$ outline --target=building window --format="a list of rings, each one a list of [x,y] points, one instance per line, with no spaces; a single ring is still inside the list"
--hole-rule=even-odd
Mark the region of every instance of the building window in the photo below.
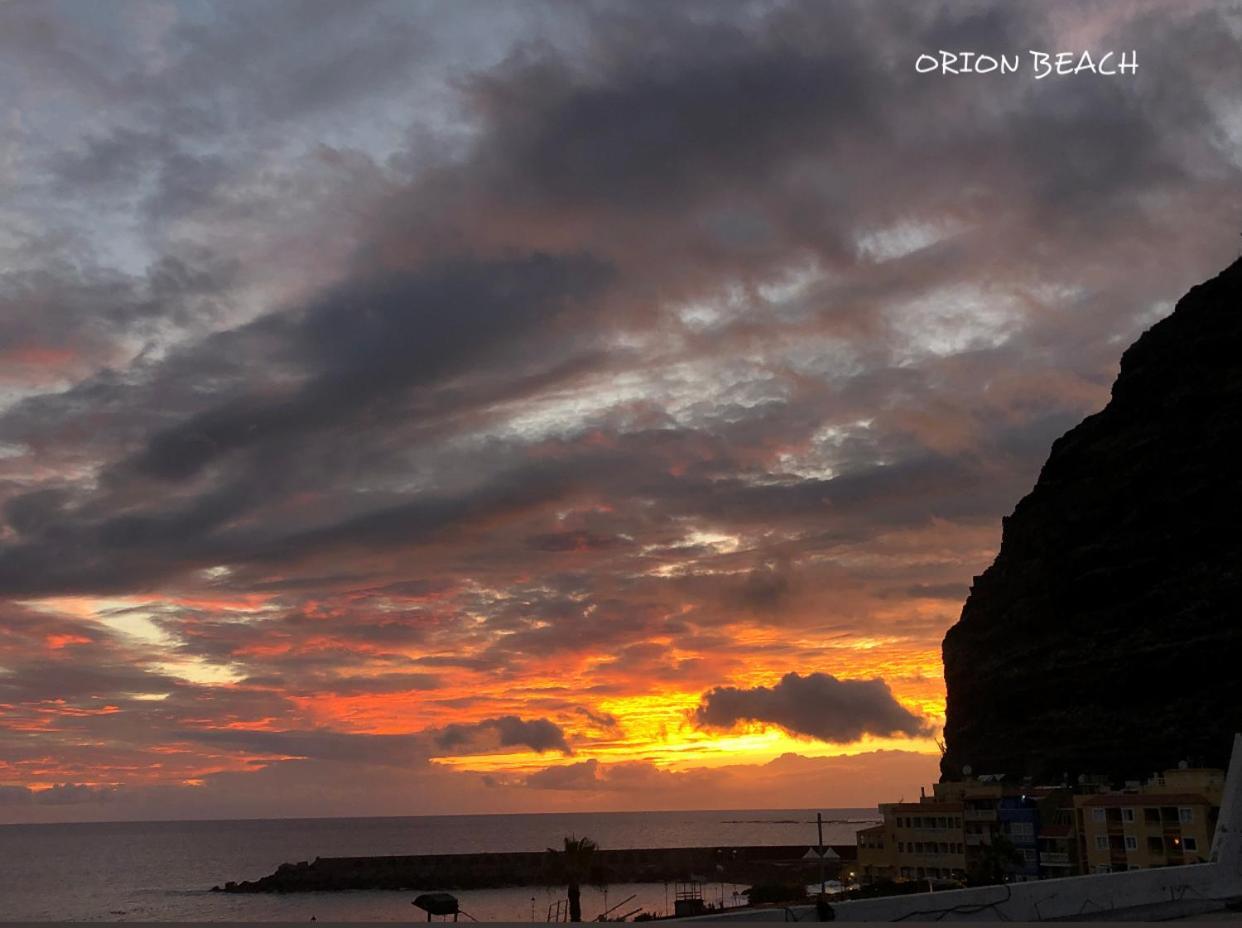
[[[1128,851],[1137,850],[1137,837],[1130,835],[1126,835],[1124,839],[1125,843],[1125,849]]]
[[[1145,823],[1150,824],[1160,824],[1160,813],[1158,808],[1149,808],[1144,808],[1144,815]]]
[[[1183,847],[1185,851],[1193,852],[1197,852],[1197,839],[1194,837],[1183,837]]]
[[[1122,809],[1122,818],[1124,822],[1129,823],[1135,822],[1135,809],[1126,807]]]
[[[1095,845],[1097,850],[1108,850],[1109,846],[1109,840],[1107,835],[1097,835],[1095,838]]]
[[[1189,824],[1193,823],[1193,809],[1191,808],[1183,807],[1179,809],[1179,821],[1183,824]]]
[[[1097,807],[1092,809],[1092,820],[1095,822],[1102,822],[1106,821],[1106,809],[1102,807]]]

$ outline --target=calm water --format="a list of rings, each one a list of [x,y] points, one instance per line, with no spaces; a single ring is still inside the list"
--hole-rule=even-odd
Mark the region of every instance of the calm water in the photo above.
[[[604,848],[814,843],[815,811],[761,811],[545,814],[528,815],[37,825],[0,825],[0,920],[71,920],[308,921],[313,916],[320,920],[411,921],[426,917],[410,905],[414,892],[371,892],[235,895],[209,892],[212,885],[267,875],[283,862],[334,856],[541,850],[559,844],[565,834],[589,835]],[[565,897],[563,888],[533,887],[456,892],[463,910],[481,920],[528,920],[545,921],[549,904]],[[640,906],[661,913],[670,905],[665,884],[610,885],[607,890],[608,906],[637,893],[616,915]],[[853,843],[856,830],[875,821],[875,809],[824,810],[826,843]],[[595,888],[583,888],[583,918],[592,919],[605,908],[605,893]],[[732,904],[741,886],[713,884],[704,892],[710,900]]]

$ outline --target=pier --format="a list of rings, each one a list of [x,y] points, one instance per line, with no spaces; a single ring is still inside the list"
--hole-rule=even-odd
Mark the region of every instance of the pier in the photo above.
[[[556,885],[558,881],[547,852],[514,852],[395,856],[321,857],[308,862],[282,864],[274,873],[253,881],[229,882],[212,890],[237,893],[336,891],[341,890],[434,890],[495,888],[510,886]],[[589,883],[601,884],[686,881],[748,883],[811,883],[820,878],[820,859],[810,845],[610,849],[599,849],[593,855]],[[824,862],[828,876],[835,877],[843,865],[851,866],[856,859],[856,845],[833,845]]]

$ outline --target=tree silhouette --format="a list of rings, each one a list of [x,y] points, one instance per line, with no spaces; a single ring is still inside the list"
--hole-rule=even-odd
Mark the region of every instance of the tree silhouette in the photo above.
[[[1024,861],[1022,854],[1008,838],[1000,834],[992,835],[991,843],[981,845],[977,855],[971,863],[968,874],[968,884],[973,885],[993,885],[1003,883],[1011,869],[1022,865]]]
[[[578,838],[568,835],[564,840],[564,849],[560,851],[549,848],[548,853],[553,872],[559,880],[567,885],[570,921],[581,922],[581,885],[589,876],[594,853],[597,849],[596,843],[587,837]]]

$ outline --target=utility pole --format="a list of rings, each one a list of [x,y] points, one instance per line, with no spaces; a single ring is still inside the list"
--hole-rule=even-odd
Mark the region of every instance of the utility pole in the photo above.
[[[819,857],[819,866],[821,886],[820,895],[826,895],[825,860],[825,848],[823,843],[822,820],[822,813],[817,811],[817,830],[818,840],[816,851]]]

